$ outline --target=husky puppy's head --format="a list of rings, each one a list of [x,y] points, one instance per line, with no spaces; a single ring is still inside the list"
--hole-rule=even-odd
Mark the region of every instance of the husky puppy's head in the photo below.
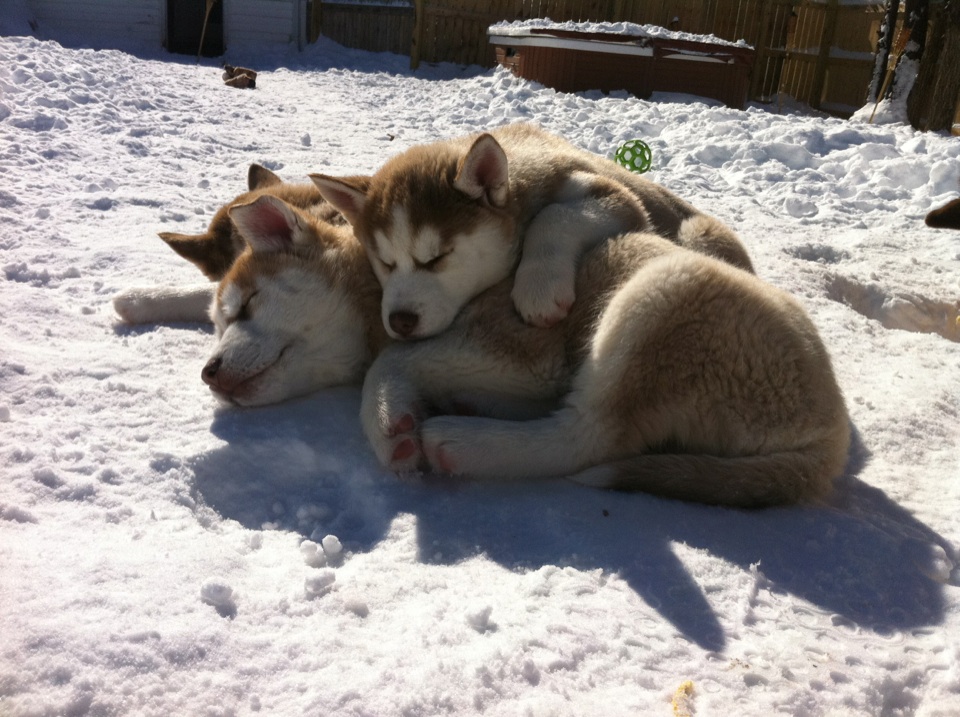
[[[310,175],[323,196],[347,218],[365,248],[383,289],[381,313],[385,329],[393,338],[410,339],[429,337],[447,329],[461,308],[472,298],[509,275],[518,260],[517,226],[511,198],[506,153],[491,135],[483,134],[469,142],[455,141],[415,147],[387,162],[373,177],[367,189],[347,179]]]
[[[238,196],[217,211],[204,232],[199,234],[187,234],[172,232],[162,232],[157,235],[172,249],[183,258],[197,266],[211,281],[220,281],[238,256],[246,249],[247,244],[228,214],[232,207],[239,204],[247,204],[263,194],[273,195],[319,219],[333,225],[346,224],[344,217],[324,200],[313,184],[296,184],[284,182],[279,176],[265,167],[254,163],[249,166],[247,179],[248,191]],[[352,180],[361,183],[367,178],[356,177]]]
[[[358,382],[372,357],[361,311],[345,285],[350,281],[339,258],[344,251],[344,242],[355,243],[347,228],[335,229],[274,196],[264,195],[249,203],[232,206],[228,214],[250,247],[237,258],[220,283],[210,310],[219,343],[202,371],[202,378],[217,396],[228,402],[248,406],[272,403],[326,387]],[[363,269],[367,265],[357,247]]]

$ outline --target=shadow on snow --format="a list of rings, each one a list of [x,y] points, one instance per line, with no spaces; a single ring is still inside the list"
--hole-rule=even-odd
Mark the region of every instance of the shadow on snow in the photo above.
[[[672,546],[684,543],[748,570],[755,565],[764,590],[792,594],[831,614],[835,625],[886,632],[940,623],[944,613],[942,586],[925,575],[922,566],[931,545],[940,545],[953,557],[949,543],[879,491],[856,478],[868,456],[859,439],[831,506],[738,511],[658,499],[647,495],[600,491],[561,481],[487,485],[450,479],[401,479],[378,468],[356,421],[359,401],[357,389],[338,389],[274,407],[219,412],[210,429],[228,445],[192,460],[198,498],[224,517],[256,530],[267,524],[318,540],[328,533],[337,534],[350,551],[369,551],[384,538],[396,514],[409,513],[417,517],[419,552],[423,562],[455,563],[480,553],[514,571],[553,565],[602,570],[619,575],[684,636],[708,651],[725,649],[725,630],[705,593],[700,575],[691,574]]]

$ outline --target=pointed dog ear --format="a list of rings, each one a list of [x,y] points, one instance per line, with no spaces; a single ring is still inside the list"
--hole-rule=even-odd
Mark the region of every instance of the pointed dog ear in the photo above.
[[[237,252],[228,233],[209,231],[207,233],[196,235],[189,235],[170,232],[162,232],[157,235],[180,256],[198,267],[202,273],[212,281],[219,281],[224,276],[236,257]]]
[[[355,178],[337,178],[319,174],[311,174],[310,177],[325,200],[338,210],[347,220],[350,224],[355,226],[359,219],[367,200],[365,182],[356,181]]]
[[[291,206],[273,195],[264,195],[249,203],[232,206],[229,211],[229,215],[237,229],[250,246],[254,252],[275,252],[289,250],[298,245],[306,243],[313,237],[314,233],[305,218]]]
[[[461,162],[454,183],[455,188],[475,200],[485,199],[493,206],[502,208],[506,204],[509,190],[508,163],[505,152],[493,136],[484,133],[476,139],[467,154]]]
[[[258,164],[254,163],[250,165],[248,172],[248,189],[252,191],[266,187],[277,185],[282,183],[280,177],[270,170]]]

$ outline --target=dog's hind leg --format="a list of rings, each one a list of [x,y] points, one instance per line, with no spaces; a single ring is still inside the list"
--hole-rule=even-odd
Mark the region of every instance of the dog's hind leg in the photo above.
[[[194,322],[210,323],[209,308],[214,296],[217,285],[214,281],[206,284],[174,287],[161,286],[157,287],[132,287],[117,293],[113,299],[114,309],[124,322],[131,324]]]

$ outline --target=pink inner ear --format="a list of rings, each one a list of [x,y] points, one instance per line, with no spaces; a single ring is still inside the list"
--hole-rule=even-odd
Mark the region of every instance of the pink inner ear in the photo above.
[[[332,187],[327,190],[330,194],[330,200],[333,205],[347,217],[348,221],[354,221],[360,212],[361,208],[356,196],[348,190],[337,187]]]
[[[502,179],[500,175],[500,164],[498,158],[497,153],[488,149],[479,158],[473,167],[475,180],[481,186],[488,189],[496,186],[502,183]]]
[[[286,217],[275,207],[270,204],[264,203],[258,207],[255,214],[252,218],[252,229],[263,241],[280,248],[290,245],[292,241],[292,231]]]

